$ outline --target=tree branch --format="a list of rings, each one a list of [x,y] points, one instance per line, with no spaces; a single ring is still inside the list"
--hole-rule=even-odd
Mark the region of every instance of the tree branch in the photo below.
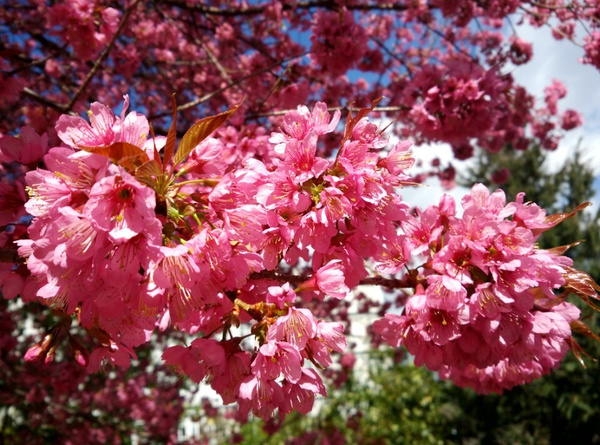
[[[24,259],[19,256],[17,249],[13,248],[0,248],[0,263],[8,263],[19,264],[24,262]]]
[[[191,5],[185,1],[177,0],[160,0],[161,3],[179,7],[187,10],[200,12],[205,15],[210,15],[226,17],[245,16],[251,16],[263,14],[269,5],[253,6],[248,6],[235,9],[222,9],[217,7],[200,4]],[[294,11],[300,9],[322,8],[336,11],[340,9],[340,5],[336,2],[332,0],[314,0],[310,1],[300,1],[294,4],[285,3],[281,6],[283,11]],[[384,4],[354,4],[344,5],[347,10],[371,11],[406,11],[407,5],[391,2]]]
[[[234,82],[205,95],[199,98],[177,107],[178,112],[186,110],[194,107],[231,88],[240,84],[244,81],[248,79],[268,71],[275,67],[297,58],[302,57],[306,54],[305,53],[280,61],[276,62],[259,70],[244,76]],[[157,119],[171,115],[170,111],[149,116],[149,120]]]
[[[396,289],[409,288],[414,286],[413,280],[408,277],[403,279],[387,278],[379,276],[369,277],[362,279],[359,285],[370,285],[379,286]],[[303,282],[307,280],[307,277],[290,274],[284,274],[273,271],[265,271],[267,270],[251,274],[249,278],[252,279],[269,279],[283,282],[287,282],[294,286],[298,286]]]
[[[126,9],[115,33],[98,58],[82,83],[70,101],[65,107],[67,112],[71,110],[84,91],[96,74],[114,46],[117,39],[123,30],[128,19],[140,0],[134,0],[134,2]]]
[[[270,112],[260,113],[254,114],[250,114],[245,117],[248,119],[257,119],[265,117],[276,116],[280,116],[292,111],[297,111],[294,109],[289,109],[287,110],[282,110]],[[410,107],[399,105],[401,106],[389,106],[377,107],[373,108],[372,112],[393,112],[410,110]],[[342,106],[338,106],[334,107],[328,107],[327,110],[332,111],[343,110],[351,112],[356,112],[362,109],[362,107]]]
[[[67,105],[58,103],[51,100],[39,94],[27,87],[25,87],[21,92],[21,94],[41,104],[58,111],[62,113],[68,112]]]

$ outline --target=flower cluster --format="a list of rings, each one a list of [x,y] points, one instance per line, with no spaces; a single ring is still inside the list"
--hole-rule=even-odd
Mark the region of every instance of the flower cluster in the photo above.
[[[240,385],[240,407],[243,413],[252,409],[254,414],[263,417],[278,408],[281,415],[288,414],[294,410],[306,414],[311,410],[317,393],[326,396],[326,391],[320,376],[314,370],[302,367],[304,360],[308,360],[322,367],[332,366],[332,361],[330,355],[332,351],[343,352],[346,348],[346,340],[343,334],[344,329],[342,324],[317,321],[309,310],[290,307],[286,315],[279,317],[275,323],[268,328],[267,340],[260,348],[251,366],[251,372]],[[283,380],[278,382],[279,376],[283,376]]]
[[[181,99],[197,106],[187,106],[179,119],[190,125],[203,115],[238,102],[247,93],[246,107],[260,116],[320,99],[334,105],[357,103],[363,106],[375,97],[386,96],[389,116],[403,123],[395,128],[398,136],[419,138],[425,142],[444,141],[454,145],[458,156],[470,156],[473,151],[464,148],[473,143],[496,151],[506,143],[524,148],[541,140],[550,148],[562,134],[547,135],[541,126],[535,134],[531,128],[539,120],[533,97],[509,73],[513,66],[531,62],[532,44],[504,31],[510,16],[518,9],[533,26],[549,28],[556,39],[578,40],[585,52],[582,62],[598,67],[598,6],[589,2],[557,2],[552,9],[520,0],[492,1],[482,5],[480,1],[417,1],[382,7],[368,0],[336,1],[336,9],[330,4],[290,0],[257,4],[199,5],[182,2],[170,2],[158,11],[145,7],[140,0],[133,0],[120,6],[109,0],[66,0],[62,2],[23,0],[22,4],[8,5],[0,11],[0,20],[6,24],[6,53],[0,62],[0,103],[6,111],[0,118],[2,132],[22,122],[52,136],[59,110],[80,112],[89,100],[115,104],[130,85],[136,84],[136,99],[154,120],[165,118],[161,99],[178,90]],[[590,31],[582,39],[575,35],[576,24],[581,23]],[[92,72],[90,62],[98,61]]]
[[[352,13],[344,9],[340,14],[336,11],[318,12],[312,22],[311,49],[312,57],[322,70],[332,76],[337,76],[345,73],[359,62],[367,50],[368,37],[363,27],[355,21]]]
[[[535,248],[535,242],[541,233],[554,225],[546,219],[545,212],[535,204],[524,203],[522,193],[514,203],[506,204],[503,191],[491,193],[482,185],[476,185],[462,201],[463,213],[458,217],[453,199],[445,195],[438,206],[432,207],[403,224],[406,240],[413,252],[423,254],[426,259],[415,293],[408,299],[402,315],[388,314],[373,326],[385,341],[394,346],[404,345],[414,355],[416,364],[423,364],[460,385],[474,388],[481,392],[502,391],[538,378],[558,365],[568,350],[571,333],[570,323],[579,318],[579,309],[552,292],[566,284],[565,276],[572,261],[556,252]]]
[[[0,270],[5,297],[23,296],[52,306],[60,319],[25,355],[26,360],[51,364],[63,338],[67,338],[76,362],[93,372],[110,363],[126,369],[135,356],[135,348],[148,342],[153,332],[174,328],[188,335],[191,342],[168,347],[161,356],[170,367],[198,382],[207,379],[226,404],[238,402],[242,418],[251,412],[261,418],[311,410],[316,396],[327,394],[317,370],[334,366],[333,354],[346,351],[345,324],[328,321],[330,302],[341,302],[354,287],[366,283],[414,289],[402,315],[388,314],[374,325],[390,345],[405,344],[416,360],[461,384],[488,391],[528,381],[556,366],[568,348],[570,324],[580,316],[573,306],[554,295],[554,290],[569,283],[564,277],[571,263],[561,252],[538,250],[533,244],[541,232],[554,225],[539,207],[519,200],[506,206],[502,192],[491,193],[479,184],[463,200],[463,215],[458,217],[451,197],[417,214],[411,214],[397,190],[415,182],[405,173],[414,163],[406,140],[385,151],[389,141],[367,117],[378,101],[348,117],[336,151],[329,157],[323,139],[335,136],[341,113],[331,114],[323,102],[287,113],[271,136],[256,128],[245,135],[230,128],[215,132],[240,106],[196,122],[176,144],[176,113],[167,136],[148,137],[149,123],[143,114],[128,113],[128,97],[119,117],[99,102],[92,104],[88,119],[62,115],[55,129],[64,145],[51,148],[42,158],[46,167],[28,171],[25,176],[29,198],[23,207],[33,218],[28,228],[3,233],[2,246],[14,240],[27,264]],[[25,129],[23,139],[7,139],[0,145],[3,156],[32,162],[46,152],[45,141]],[[94,346],[76,341],[69,332],[73,317],[86,330]],[[352,367],[352,355],[348,354],[335,367]],[[424,264],[413,269],[413,256],[425,257]]]
[[[409,252],[394,253],[402,243],[395,227],[407,218],[407,207],[394,189],[412,181],[403,171],[412,165],[408,143],[399,143],[382,158],[378,153],[388,142],[366,117],[368,108],[349,120],[335,160],[318,156],[319,137],[335,131],[341,116],[338,110],[332,117],[324,103],[317,103],[312,111],[303,106],[285,116],[280,131],[247,146],[262,147],[260,159],[246,157],[244,168],[231,168],[240,158],[229,159],[228,140],[208,137],[231,112],[201,120],[182,140],[176,154],[173,127],[167,137],[148,138],[148,120],[136,112],[127,113],[128,98],[119,117],[102,104],[92,103],[88,122],[80,117],[62,116],[55,129],[65,146],[52,147],[44,157],[46,168],[29,171],[25,176],[30,197],[24,207],[34,218],[28,230],[29,239],[16,240],[33,280],[36,297],[67,316],[73,313],[97,344],[90,353],[78,346],[77,361],[93,372],[107,361],[125,368],[135,356],[134,348],[147,342],[154,330],[174,327],[196,337],[189,346],[175,346],[164,351],[166,363],[198,382],[208,376],[227,404],[238,400],[242,409],[267,418],[276,409],[283,415],[295,409],[306,413],[311,409],[315,394],[326,394],[321,378],[307,363],[323,368],[332,365],[331,352],[345,351],[344,325],[318,320],[309,310],[295,307],[313,299],[341,299],[368,274],[363,261],[370,257],[382,258],[394,251],[393,269],[398,270],[408,260]],[[27,352],[27,360],[53,361],[60,332],[67,328],[57,326]],[[253,353],[247,351],[235,328],[247,323],[257,345]],[[293,274],[312,256],[312,272],[302,276]],[[221,342],[211,337],[218,332],[225,334]]]

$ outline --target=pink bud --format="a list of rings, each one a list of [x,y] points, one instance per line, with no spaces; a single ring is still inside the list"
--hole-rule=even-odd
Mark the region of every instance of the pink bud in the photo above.
[[[87,367],[89,361],[87,352],[83,346],[76,340],[70,337],[70,344],[73,350],[73,356],[77,364],[83,367]]]
[[[36,361],[36,360],[40,359],[44,351],[43,350],[43,349],[38,342],[36,344],[30,347],[27,351],[24,357],[25,361],[30,362]]]

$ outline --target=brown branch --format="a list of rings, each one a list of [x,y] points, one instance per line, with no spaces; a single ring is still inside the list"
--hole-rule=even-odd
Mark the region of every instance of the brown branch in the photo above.
[[[169,5],[192,11],[197,11],[205,15],[210,15],[226,17],[261,15],[270,5],[252,6],[248,6],[236,9],[226,9],[200,4],[191,5],[187,2],[179,0],[160,0],[160,2]],[[296,3],[285,3],[281,6],[283,11],[294,11],[301,9],[322,8],[336,11],[340,9],[340,5],[336,2],[332,0],[314,0],[310,1],[300,1]],[[405,11],[408,6],[395,2],[383,4],[348,4],[344,6],[348,10],[371,11]]]
[[[286,110],[281,110],[277,111],[254,114],[250,114],[245,117],[248,119],[256,119],[265,117],[276,116],[280,116],[292,111],[297,111],[294,109],[290,109]],[[405,111],[410,109],[410,107],[404,106],[384,106],[382,107],[377,107],[373,108],[372,112],[388,112]],[[359,111],[363,108],[359,107],[338,106],[334,107],[328,107],[327,110],[330,111],[335,111],[339,110],[355,112]]]
[[[62,113],[68,112],[67,105],[58,103],[47,98],[39,94],[27,87],[25,87],[21,92],[21,94],[41,104],[58,111]]]
[[[230,88],[239,85],[244,81],[248,79],[268,71],[275,67],[297,58],[305,56],[305,53],[288,58],[282,61],[279,61],[272,64],[259,70],[242,77],[236,81],[205,95],[199,98],[177,107],[177,111],[180,112],[194,107],[229,89]],[[171,111],[156,114],[147,118],[150,120],[157,119],[171,115]]]
[[[119,36],[124,28],[129,17],[140,1],[141,0],[135,0],[125,11],[116,31],[109,42],[103,50],[84,80],[69,102],[66,106],[66,111],[70,111],[94,77],[100,68],[102,64],[114,46]]]
[[[13,248],[0,248],[0,263],[10,263],[17,264],[24,263],[25,260],[18,255],[17,249]]]
[[[573,6],[572,3],[570,3],[566,5],[548,5],[540,3],[533,1],[530,0],[529,2],[532,6],[553,11],[562,10],[564,9],[569,10],[573,10]]]
[[[414,280],[407,277],[403,279],[387,278],[379,276],[367,277],[360,281],[359,285],[370,285],[379,286],[396,289],[409,288],[414,287]],[[284,274],[273,271],[265,271],[251,274],[249,278],[252,280],[255,279],[268,279],[283,282],[287,282],[294,286],[297,286],[308,279],[306,277],[290,274]]]
[[[267,279],[290,283],[294,286],[296,286],[307,280],[307,277],[305,277],[289,274],[284,274],[273,271],[262,270],[264,271],[253,273],[250,275],[249,279],[253,280],[258,279]]]

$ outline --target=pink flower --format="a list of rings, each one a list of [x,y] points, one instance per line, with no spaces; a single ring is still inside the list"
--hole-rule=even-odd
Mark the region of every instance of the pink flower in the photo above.
[[[276,322],[270,327],[267,336],[268,341],[285,341],[296,346],[299,350],[303,350],[306,346],[307,342],[315,336],[316,332],[317,322],[313,314],[307,309],[297,309],[291,306],[288,310],[287,315],[278,318]]]
[[[348,294],[349,290],[345,283],[344,268],[341,260],[332,260],[325,265],[321,267],[312,278],[301,284],[297,290],[298,291],[317,290],[334,298],[342,299]]]
[[[37,169],[37,170],[27,172],[26,179],[29,189],[30,198],[25,204],[25,208],[28,213],[34,216],[42,217],[47,215],[57,202],[59,206],[65,206],[70,204],[71,200],[71,189],[64,181],[50,171]]]
[[[281,341],[269,341],[261,346],[257,355],[252,365],[252,373],[259,375],[264,379],[275,380],[281,375],[287,380],[292,383],[297,383],[301,375],[301,370],[302,358],[297,347],[293,344]]]
[[[239,341],[237,346],[232,349],[231,347],[236,342],[236,338],[230,343],[222,342],[226,350],[230,349],[221,371],[212,375],[211,387],[221,395],[224,404],[234,403],[237,399],[237,392],[241,383],[251,372],[251,364],[252,358],[250,353],[243,351],[239,349]]]
[[[415,161],[410,150],[412,142],[408,141],[401,141],[395,145],[381,162],[388,170],[393,175],[398,176],[403,174],[403,173],[414,165]]]
[[[440,309],[446,311],[453,311],[457,310],[464,305],[467,299],[467,291],[458,280],[452,278],[446,275],[433,275],[428,277],[428,286],[426,290],[426,303],[429,308],[436,309]]]
[[[509,180],[511,175],[510,174],[510,170],[507,168],[502,168],[502,169],[494,171],[491,175],[491,179],[493,183],[500,186],[506,184]]]
[[[354,16],[350,10],[342,9],[339,13],[331,11],[317,11],[314,16],[310,39],[312,44],[310,54],[313,60],[318,63],[323,71],[334,77],[343,74],[360,60],[368,48],[368,37],[363,27],[354,21]]]
[[[563,113],[561,126],[565,131],[571,130],[582,125],[583,123],[583,119],[580,114],[576,110],[568,109]]]
[[[284,395],[280,384],[272,380],[267,380],[260,375],[250,374],[243,380],[239,386],[238,403],[242,414],[245,415],[251,410],[258,417],[265,419],[271,417],[273,411],[281,406],[284,402]]]
[[[21,127],[20,137],[16,138],[9,135],[2,136],[0,140],[0,161],[5,162],[19,162],[23,164],[29,164],[41,160],[47,150],[48,136],[45,132],[42,136],[37,134],[33,128],[29,127]]]
[[[316,178],[322,175],[329,165],[328,161],[322,158],[316,156],[317,140],[318,135],[316,131],[311,129],[306,137],[301,142],[293,139],[288,142],[286,146],[285,157],[285,164],[289,169],[289,173],[295,183],[300,185],[312,178]]]
[[[92,187],[89,199],[84,208],[84,215],[91,220],[97,229],[108,232],[112,240],[117,243],[128,240],[148,229],[147,225],[152,223],[156,218],[154,211],[155,203],[155,195],[153,190],[142,185],[127,173],[121,170],[120,175],[103,178]]]
[[[124,96],[125,101],[120,118],[115,117],[112,111],[106,106],[97,102],[92,103],[88,112],[90,123],[86,122],[83,118],[76,116],[62,115],[56,125],[56,130],[59,137],[64,143],[73,148],[108,146],[116,142],[126,142],[140,147],[144,146],[149,129],[149,125],[146,117],[133,111],[125,117],[125,112],[129,105],[128,95]]]
[[[90,221],[71,208],[66,206],[58,209],[59,214],[55,222],[58,228],[57,238],[55,238],[49,233],[48,235],[50,240],[55,243],[59,243],[64,242],[66,255],[76,261],[87,261],[97,254],[98,250],[106,247],[106,235],[102,232],[98,232]]]
[[[175,346],[167,348],[162,355],[163,360],[177,371],[190,377],[194,382],[199,383],[209,373],[216,375],[220,375],[225,366],[226,360],[225,352],[222,346],[216,340],[201,338],[196,338],[189,347]]]
[[[287,112],[283,119],[282,132],[272,134],[269,142],[275,144],[274,148],[275,152],[281,154],[285,153],[287,143],[293,140],[302,141],[312,131],[317,135],[322,135],[334,131],[340,119],[341,114],[339,110],[336,110],[332,118],[327,109],[327,105],[322,102],[317,102],[313,108],[312,112],[305,106],[298,106],[297,111]]]
[[[87,123],[83,118],[76,116],[62,115],[59,119],[56,125],[57,134],[64,143],[74,148],[83,147],[94,147],[111,145],[114,141],[116,132],[118,130],[115,117],[111,110],[106,106],[97,102],[91,104],[88,114],[91,124]]]
[[[266,301],[269,303],[273,303],[277,305],[280,309],[283,309],[286,303],[292,303],[296,300],[297,296],[295,292],[291,289],[290,284],[286,282],[283,286],[272,286],[268,288],[267,293]],[[282,319],[279,317],[278,322]]]
[[[396,237],[389,241],[386,241],[381,250],[375,257],[375,259],[379,264],[376,265],[376,271],[387,273],[394,274],[402,271],[407,262],[410,260],[411,252],[406,237]]]
[[[192,173],[200,177],[207,176],[222,175],[227,166],[223,159],[221,154],[223,150],[223,144],[220,140],[213,138],[207,138],[191,151],[185,164],[179,168],[179,174]]]
[[[7,183],[0,183],[0,226],[4,226],[12,222],[17,222],[21,216],[25,215],[25,209],[24,205],[26,200],[24,188],[22,182],[15,182],[11,184]]]
[[[203,275],[201,270],[194,260],[187,246],[181,245],[173,247],[161,246],[160,251],[162,257],[154,267],[152,276],[156,285],[164,291],[165,295],[168,299],[168,304],[171,318],[176,325],[181,321],[188,319],[192,314],[194,310],[203,306],[203,300],[202,295],[197,288],[197,285]]]
[[[280,406],[280,410],[283,414],[287,414],[295,410],[303,414],[308,414],[313,408],[315,397],[319,394],[326,397],[327,393],[320,376],[312,369],[302,369],[302,376],[296,384],[286,381],[283,384],[283,392],[284,396],[282,405]]]
[[[333,322],[324,322],[320,320],[317,324],[317,331],[315,336],[308,342],[307,347],[312,357],[323,366],[331,366],[332,362],[331,357],[331,352],[344,352],[347,346],[346,339],[344,335],[344,328],[341,323]]]
[[[463,308],[457,311],[449,311],[438,309],[430,309],[423,311],[417,315],[416,321],[413,329],[421,335],[424,341],[433,343],[439,346],[443,346],[461,336],[461,325],[466,325],[469,321],[469,315],[467,307],[463,305]]]

